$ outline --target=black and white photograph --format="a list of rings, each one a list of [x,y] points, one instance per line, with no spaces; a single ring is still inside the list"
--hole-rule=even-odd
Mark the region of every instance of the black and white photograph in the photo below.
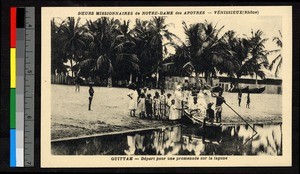
[[[42,165],[61,167],[146,167],[239,166],[291,166],[291,98],[292,58],[291,7],[260,7],[254,6],[236,7],[229,7],[46,7],[42,7],[42,96],[41,135]]]

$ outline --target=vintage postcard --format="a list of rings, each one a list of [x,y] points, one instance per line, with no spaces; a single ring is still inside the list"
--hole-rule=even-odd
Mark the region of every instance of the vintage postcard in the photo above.
[[[123,7],[42,7],[42,38],[41,120],[41,167],[190,167],[291,166],[292,152],[292,123],[292,6],[225,6]]]

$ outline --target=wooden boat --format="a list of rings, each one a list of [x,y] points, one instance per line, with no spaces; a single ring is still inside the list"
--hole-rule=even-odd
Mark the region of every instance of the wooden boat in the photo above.
[[[265,91],[265,86],[261,88],[251,88],[250,90],[248,85],[247,87],[240,89],[242,93],[261,93]],[[234,93],[238,93],[239,91],[239,89],[234,89],[228,92]]]
[[[214,134],[217,133],[221,132],[221,128],[222,124],[220,123],[212,123],[208,122],[204,125],[203,126],[203,121],[205,116],[200,114],[192,113],[190,113],[188,109],[184,109],[181,120],[181,123],[191,125],[197,125],[201,128],[201,132],[207,132],[209,133],[214,132]]]
[[[229,91],[231,93],[238,93],[240,89],[242,93],[248,93],[249,87],[249,86],[244,87],[246,88],[240,88],[242,89],[236,88],[235,88]]]
[[[181,120],[183,123],[192,124],[197,124],[202,125],[203,123],[203,121],[204,117],[199,115],[200,114],[192,114],[187,110],[189,109],[184,109],[184,111],[183,111]]]
[[[248,90],[249,93],[261,93],[265,91],[265,86],[261,88],[253,88]]]
[[[187,112],[186,111],[182,117],[181,123],[189,126],[190,127],[195,127],[197,130],[197,134],[202,136],[203,137],[211,138],[214,137],[218,137],[221,135],[222,131],[222,124],[220,123],[205,123],[207,124],[203,125],[203,119],[199,118],[200,117],[194,116],[192,115]]]

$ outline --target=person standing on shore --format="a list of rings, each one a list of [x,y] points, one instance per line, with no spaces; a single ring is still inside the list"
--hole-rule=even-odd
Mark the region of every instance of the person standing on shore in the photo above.
[[[161,115],[160,110],[160,96],[158,90],[157,92],[156,90],[155,95],[153,99],[154,105],[153,103],[154,107],[153,105],[154,113],[153,111],[154,115],[155,120],[156,119],[160,119]]]
[[[210,90],[208,86],[206,85],[205,84],[203,92],[205,101],[206,101],[207,105],[211,103],[212,103],[211,100],[212,95]]]
[[[94,90],[92,86],[92,84],[90,84],[89,93],[89,106],[88,110],[90,111],[91,109],[92,99],[93,101]]]
[[[170,109],[172,103],[172,99],[171,96],[173,96],[169,93],[167,94],[166,103],[166,115],[167,119],[169,119]]]
[[[183,98],[181,90],[181,86],[179,84],[177,87],[176,85],[176,90],[175,90],[173,95],[174,97],[175,102],[174,103],[176,109],[178,109],[174,111],[174,114],[173,114],[176,120],[179,119],[177,120],[181,119],[181,117],[183,110],[182,111],[183,107],[182,103],[183,99]]]
[[[160,109],[161,119],[166,119],[166,97],[164,93],[166,92],[163,90],[161,90],[160,101]]]
[[[128,87],[132,90],[126,95],[130,98],[129,105],[130,116],[133,117],[135,117],[135,112],[137,108],[137,104],[138,94],[136,90],[136,86],[135,85],[131,85]]]
[[[80,80],[81,80],[79,76],[77,75],[75,78],[75,92],[80,92]]]
[[[153,102],[152,97],[151,99],[151,94],[147,94],[147,98],[145,100],[146,113],[146,117],[148,118],[152,118],[153,112],[152,108]]]
[[[247,106],[245,107],[250,109],[250,93],[248,92],[246,105]]]
[[[171,103],[169,114],[169,119],[172,123],[176,123],[176,122],[178,119],[178,110],[180,110],[176,107],[175,102],[177,102],[173,99],[172,98]]]
[[[145,95],[146,94],[142,93],[141,93],[139,98],[138,96],[138,105],[137,103],[139,114],[139,118],[145,118]]]
[[[223,92],[221,91],[219,91],[219,95],[217,96],[216,97],[216,109],[215,107],[216,115],[216,121],[217,123],[221,123],[222,113],[222,104],[225,103],[225,100],[223,96],[222,95]]]
[[[238,100],[239,108],[241,103],[242,97],[242,93],[240,89],[239,88],[238,96]]]

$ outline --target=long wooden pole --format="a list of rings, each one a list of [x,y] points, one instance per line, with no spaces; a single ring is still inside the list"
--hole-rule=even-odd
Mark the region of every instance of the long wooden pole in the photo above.
[[[257,133],[257,132],[244,118],[237,112],[228,104],[225,102],[224,102],[226,105],[227,106],[238,116],[255,132],[255,136]],[[200,82],[202,85],[207,87],[207,85],[203,83],[200,81]],[[212,92],[212,94],[215,98],[217,95],[216,94]]]

